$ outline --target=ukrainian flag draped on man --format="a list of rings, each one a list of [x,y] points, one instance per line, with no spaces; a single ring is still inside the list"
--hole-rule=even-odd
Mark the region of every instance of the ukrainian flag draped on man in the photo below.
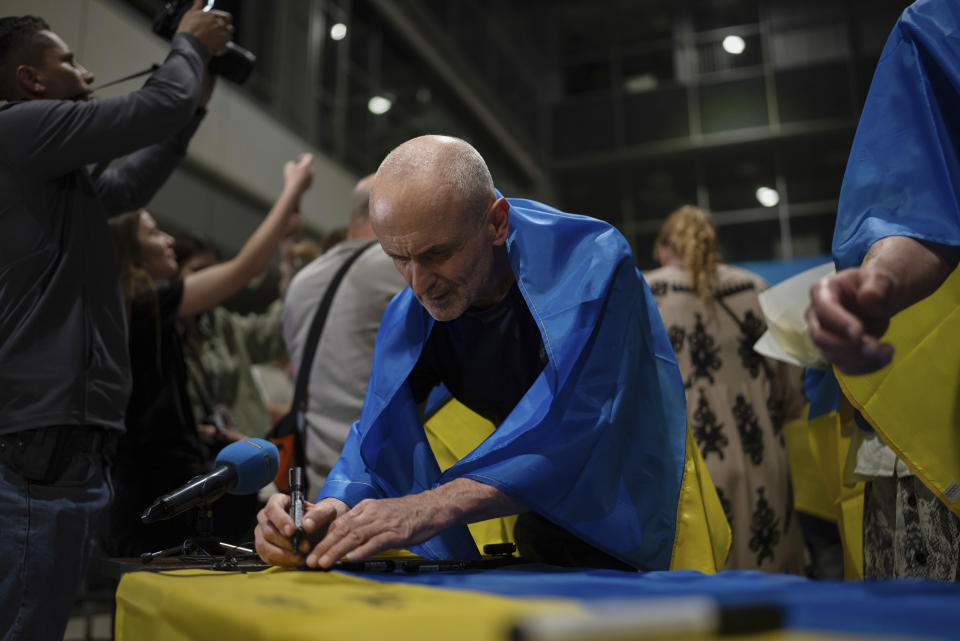
[[[547,365],[509,416],[471,452],[442,472],[425,435],[407,380],[435,323],[408,287],[393,300],[382,319],[361,419],[353,425],[341,456],[320,492],[320,498],[335,497],[352,506],[366,498],[395,497],[422,492],[462,476],[489,484],[601,550],[645,571],[689,566],[673,550],[682,539],[686,551],[706,562],[691,564],[710,572],[723,564],[730,534],[711,483],[687,434],[684,389],[674,355],[648,287],[636,269],[630,247],[620,233],[603,221],[569,214],[530,200],[510,199],[510,231],[506,246],[509,262],[527,306],[539,328],[548,359]],[[449,529],[411,550],[428,558],[476,558],[479,550],[465,525]]]

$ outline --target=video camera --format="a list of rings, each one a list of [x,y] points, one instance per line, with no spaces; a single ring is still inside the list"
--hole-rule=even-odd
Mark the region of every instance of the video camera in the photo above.
[[[228,42],[226,53],[212,58],[209,64],[210,72],[239,84],[243,84],[255,66],[257,56],[248,50],[232,42]],[[192,0],[168,0],[161,11],[154,19],[152,29],[155,33],[168,40],[172,39],[184,13],[191,8],[193,4]],[[213,8],[215,0],[209,0],[202,11],[208,11]]]

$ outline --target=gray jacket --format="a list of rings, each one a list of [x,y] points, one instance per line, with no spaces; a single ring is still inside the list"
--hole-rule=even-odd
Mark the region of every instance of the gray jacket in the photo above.
[[[203,45],[193,37],[178,33],[166,60],[141,89],[121,97],[85,102],[58,100],[13,101],[0,105],[0,434],[53,425],[97,425],[121,429],[131,387],[124,305],[118,282],[115,254],[106,223],[107,216],[144,207],[185,154],[188,142],[199,123],[198,106],[203,68]],[[85,167],[133,153],[128,159],[94,178]]]

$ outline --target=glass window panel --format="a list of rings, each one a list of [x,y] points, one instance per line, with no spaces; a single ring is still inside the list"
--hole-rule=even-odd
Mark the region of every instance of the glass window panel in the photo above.
[[[619,224],[621,220],[621,196],[619,176],[617,170],[603,169],[593,169],[567,172],[561,175],[558,182],[562,200],[562,209],[570,213],[586,215],[608,221],[613,224]]]
[[[687,136],[689,132],[689,116],[686,89],[671,89],[629,96],[625,96],[625,119],[627,143],[632,144]]]
[[[621,62],[624,85],[624,91],[629,93],[634,85],[641,87],[648,83],[653,85],[649,88],[654,88],[672,80],[675,76],[674,66],[675,62],[673,49],[663,49],[639,54],[632,54],[624,56]]]
[[[553,112],[554,138],[555,152],[560,153],[575,153],[607,149],[615,145],[613,125],[613,106],[610,96],[599,96],[566,101],[555,107]]]
[[[819,214],[794,217],[790,218],[790,227],[793,252],[794,257],[822,255],[829,255],[831,251],[832,238],[837,214],[833,211],[825,211]]]
[[[852,133],[848,134],[818,138],[796,139],[783,143],[781,155],[790,203],[798,203],[825,200],[836,200],[839,195],[844,170],[852,140]]]
[[[608,60],[592,60],[584,62],[572,63],[565,65],[563,72],[565,90],[567,95],[571,95],[610,90],[611,86],[610,64]]]
[[[732,32],[709,40],[699,42],[696,46],[697,62],[700,73],[711,73],[762,65],[764,59],[761,38],[758,34],[748,35]],[[740,53],[736,54],[728,52],[724,47],[724,39],[728,36],[734,36],[742,39],[744,48]]]
[[[619,0],[616,5],[615,12],[615,26],[618,32],[618,41],[624,46],[637,45],[644,45],[654,40],[667,39],[673,37],[674,17],[677,3],[673,0],[645,0],[641,3],[634,0]]]
[[[721,211],[761,207],[755,193],[759,187],[775,188],[776,182],[775,158],[771,148],[754,146],[754,147],[741,146],[710,154],[703,159],[704,179],[708,191],[710,207],[714,211]]]
[[[851,117],[851,105],[846,65],[839,63],[831,63],[781,72],[776,75],[776,84],[780,117],[783,122],[792,122],[832,117]]]
[[[701,121],[703,133],[709,133],[751,127],[764,126],[768,124],[767,104],[764,81],[760,77],[701,86],[700,91]]]
[[[691,159],[665,159],[632,168],[630,182],[633,186],[637,220],[654,220],[664,218],[677,208],[686,204],[697,204],[697,188],[695,162]]]
[[[782,257],[779,251],[780,243],[780,225],[777,219],[727,225],[718,225],[718,240],[721,248],[722,260],[728,263],[759,260],[769,260],[778,259]]]
[[[752,24],[758,22],[758,13],[757,0],[691,0],[690,5],[694,28],[699,31],[703,31],[736,25]]]

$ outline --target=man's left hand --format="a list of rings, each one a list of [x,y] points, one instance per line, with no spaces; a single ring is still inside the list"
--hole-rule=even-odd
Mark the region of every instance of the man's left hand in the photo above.
[[[328,568],[344,556],[350,561],[361,560],[386,549],[408,547],[431,538],[449,525],[442,519],[440,505],[427,493],[396,498],[364,500],[331,523],[325,536],[312,550],[306,560],[307,566]]]

